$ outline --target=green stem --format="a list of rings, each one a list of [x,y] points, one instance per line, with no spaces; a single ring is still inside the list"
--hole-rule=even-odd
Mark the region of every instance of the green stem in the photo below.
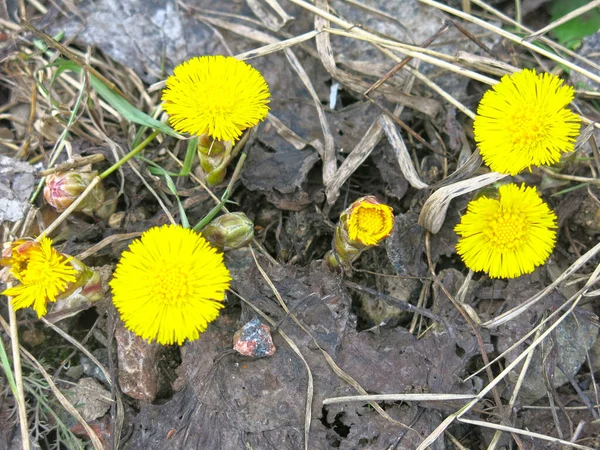
[[[125,157],[118,161],[112,166],[100,175],[92,179],[92,180],[88,186],[70,206],[56,219],[40,234],[36,240],[40,240],[43,236],[47,236],[51,234],[75,209],[100,182],[103,179],[112,173],[137,154],[147,146],[160,132],[155,130],[151,135],[126,155]]]
[[[240,174],[244,163],[247,157],[247,153],[244,151],[240,156],[236,166],[235,170],[227,187],[221,198],[221,201],[199,222],[194,226],[193,231],[197,232],[199,231],[211,222],[214,218],[221,210],[228,200],[231,192],[232,192],[234,183],[236,182]]]
[[[98,176],[102,179],[104,179],[118,169],[128,161],[135,156],[146,147],[149,143],[153,141],[156,136],[161,132],[156,129],[150,136],[143,141],[136,147],[132,150],[123,158],[118,161],[112,166],[101,174]]]

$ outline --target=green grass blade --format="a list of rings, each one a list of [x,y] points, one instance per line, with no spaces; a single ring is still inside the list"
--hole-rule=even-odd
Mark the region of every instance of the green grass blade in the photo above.
[[[151,166],[147,168],[152,174],[164,176],[168,187],[171,192],[175,197],[177,201],[181,219],[181,225],[185,228],[190,228],[190,224],[182,204],[179,198],[175,184],[170,173],[159,166],[153,162],[143,157],[138,157]]]
[[[4,347],[4,343],[0,337],[0,358],[2,366],[8,380],[11,390],[13,394],[14,398],[18,398],[16,385],[9,360],[6,351]]]
[[[91,85],[105,101],[121,114],[128,121],[157,130],[165,134],[175,137],[181,137],[173,129],[148,115],[138,109],[131,104],[124,98],[107,87],[104,83],[94,76],[90,74],[90,81]],[[69,70],[74,71],[79,73],[82,69],[78,64],[72,61],[58,60],[53,65],[57,66],[59,71]]]
[[[186,154],[183,165],[179,174],[179,176],[186,176],[190,174],[192,165],[197,151],[198,143],[198,138],[196,137],[189,140],[187,149]]]

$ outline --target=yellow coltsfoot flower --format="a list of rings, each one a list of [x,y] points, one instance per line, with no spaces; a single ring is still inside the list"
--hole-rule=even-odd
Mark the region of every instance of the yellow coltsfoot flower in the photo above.
[[[268,86],[262,75],[250,65],[235,58],[218,55],[195,57],[175,67],[174,74],[166,79],[166,88],[163,92],[164,109],[170,117],[170,123],[175,130],[198,136],[207,135],[219,141],[237,141],[245,129],[255,126],[267,116],[270,93]]]
[[[535,70],[524,69],[520,72],[502,77],[501,81],[486,92],[479,105],[474,123],[474,136],[484,162],[494,171],[514,175],[529,167],[557,163],[562,153],[573,151],[575,140],[579,133],[580,123],[579,117],[565,107],[572,101],[574,94],[573,87],[564,86],[561,79],[548,73],[536,74]]]
[[[135,240],[122,255],[110,284],[113,295],[113,302],[127,328],[137,335],[150,342],[155,340],[162,345],[181,344],[187,339],[195,340],[219,314],[231,279],[230,274],[224,263],[222,254],[217,252],[202,236],[189,229],[173,225],[165,225],[161,227],[154,227],[143,233],[140,239]]]
[[[555,214],[539,196],[535,187],[518,186],[514,184],[508,184],[500,187],[498,191],[498,199],[489,198],[484,196],[469,203],[466,214],[462,216],[460,223],[454,229],[460,236],[456,249],[467,267],[474,271],[483,271],[493,278],[513,278],[533,272],[537,266],[544,264],[554,247],[556,239],[557,218]]]
[[[15,242],[2,258],[2,264],[11,267],[11,273],[19,284],[2,292],[3,295],[12,297],[12,304],[15,310],[31,307],[36,311],[40,318],[47,313],[47,302],[55,302],[60,295],[65,293],[72,283],[76,282],[77,271],[71,264],[68,258],[54,249],[50,238],[44,237],[38,242],[21,240]]]

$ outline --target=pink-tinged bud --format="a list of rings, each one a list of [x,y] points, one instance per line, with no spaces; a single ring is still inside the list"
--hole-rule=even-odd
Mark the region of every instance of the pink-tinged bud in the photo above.
[[[202,230],[202,235],[213,245],[221,250],[228,250],[240,248],[248,244],[254,238],[254,224],[243,212],[236,212],[234,213],[228,213],[218,217],[214,220]]]
[[[44,197],[47,203],[54,207],[58,212],[62,212],[69,207],[90,184],[97,175],[97,171],[81,171],[74,170],[70,171],[54,173],[47,176],[44,191]],[[105,193],[102,184],[98,183],[81,203],[77,207],[75,210],[89,215],[93,215],[95,209],[100,208],[104,201]]]

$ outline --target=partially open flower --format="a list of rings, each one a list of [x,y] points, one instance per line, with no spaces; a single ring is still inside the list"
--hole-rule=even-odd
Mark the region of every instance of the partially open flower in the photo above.
[[[359,242],[364,245],[370,246],[377,245],[380,241],[391,233],[393,226],[393,215],[392,208],[387,205],[379,203],[375,197],[364,197],[354,202],[342,216],[340,221],[345,224],[350,240]]]
[[[352,262],[358,258],[363,250],[376,245],[392,232],[394,218],[392,208],[387,205],[379,203],[375,197],[367,196],[358,199],[340,215],[340,220],[336,228],[333,243],[333,249],[325,256],[325,260],[330,267],[335,268],[342,266],[346,270],[350,270]]]
[[[17,241],[3,253],[2,264],[10,267],[12,276],[19,281],[18,285],[5,290],[2,294],[13,297],[12,303],[15,310],[32,306],[40,318],[47,313],[47,302],[55,302],[59,296],[64,295],[76,280],[77,271],[71,264],[69,259],[64,255],[58,252],[53,248],[51,239],[44,237],[39,242],[29,241]]]
[[[574,92],[570,86],[563,86],[563,81],[554,75],[546,73],[536,75],[535,70],[524,69],[520,72],[502,77],[501,81],[486,92],[479,105],[474,123],[474,135],[484,162],[494,171],[514,175],[531,166],[537,166],[556,163],[560,158],[561,153],[573,151],[575,140],[579,133],[580,121],[578,116],[565,107],[573,100]]]
[[[244,130],[256,125],[268,115],[269,89],[262,75],[250,65],[235,58],[218,55],[195,57],[175,67],[174,74],[167,79],[166,88],[163,92],[164,109],[170,117],[170,122],[175,130],[199,136],[207,135],[216,140],[226,141],[239,139]]]
[[[47,176],[44,191],[44,197],[47,203],[54,207],[58,212],[62,212],[68,208],[90,184],[94,178],[99,174],[95,171],[72,170],[64,172],[58,172]],[[103,204],[105,199],[105,190],[100,182],[91,191],[83,201],[77,206],[76,211],[92,215],[96,209],[100,208]]]
[[[457,251],[467,267],[474,271],[483,271],[493,278],[513,278],[533,272],[536,267],[544,263],[554,248],[556,237],[556,215],[540,197],[534,187],[517,186],[516,184],[508,184],[500,187],[498,191],[498,199],[490,198],[484,196],[469,203],[467,213],[462,216],[461,221],[454,229],[461,237],[457,245]]]
[[[154,227],[143,233],[140,239],[133,241],[128,250],[123,253],[110,284],[113,295],[113,302],[127,328],[137,335],[150,342],[155,340],[162,345],[181,344],[187,339],[195,340],[219,314],[231,277],[223,262],[223,256],[210,246],[202,236],[189,229],[173,225],[165,225],[161,227]]]
[[[220,250],[225,251],[242,247],[251,242],[254,236],[254,224],[244,213],[240,212],[222,214],[210,222],[202,231],[202,235],[214,246]]]

